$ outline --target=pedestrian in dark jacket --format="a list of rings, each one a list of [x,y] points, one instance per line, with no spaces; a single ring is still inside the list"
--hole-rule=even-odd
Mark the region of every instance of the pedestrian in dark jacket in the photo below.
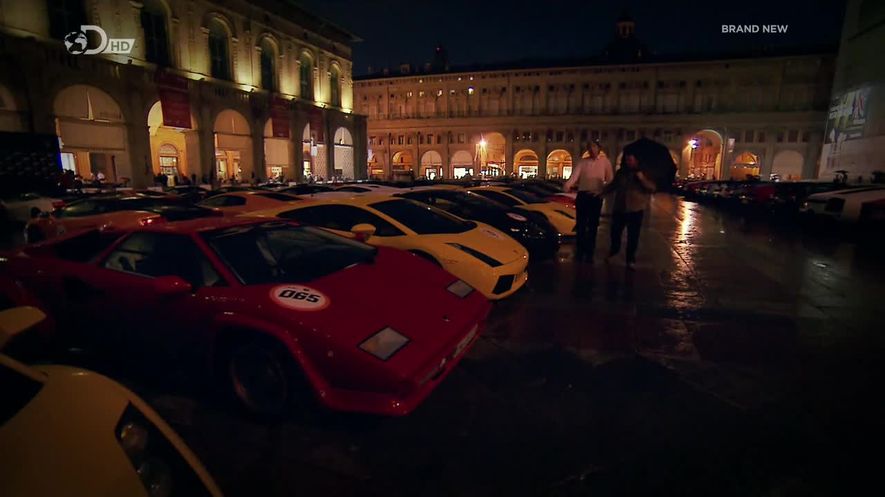
[[[625,155],[621,168],[616,173],[612,182],[604,188],[603,194],[613,193],[613,206],[611,228],[611,245],[609,255],[606,262],[611,262],[620,251],[623,231],[627,228],[626,268],[633,271],[638,246],[640,231],[645,209],[649,203],[651,194],[656,190],[655,183],[649,179],[640,169],[638,160],[633,154]]]

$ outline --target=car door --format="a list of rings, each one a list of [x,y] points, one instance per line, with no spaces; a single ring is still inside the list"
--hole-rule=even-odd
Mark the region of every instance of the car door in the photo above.
[[[92,337],[126,350],[137,350],[139,355],[154,354],[167,360],[193,348],[199,341],[209,321],[211,299],[206,297],[214,287],[227,285],[190,236],[184,234],[137,232],[120,241],[89,273],[83,273],[81,281],[66,281],[67,288],[85,296],[82,308],[92,313],[99,327],[94,331],[101,335]],[[163,290],[160,277],[177,276],[191,285],[191,291],[171,292]]]

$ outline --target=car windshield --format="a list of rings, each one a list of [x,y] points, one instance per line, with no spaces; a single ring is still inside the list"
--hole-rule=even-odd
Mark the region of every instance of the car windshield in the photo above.
[[[372,204],[369,206],[393,218],[418,234],[450,234],[466,232],[476,227],[475,223],[462,220],[440,209],[405,199],[393,199]]]
[[[202,237],[245,286],[271,283],[306,282],[334,273],[355,264],[373,261],[377,249],[315,228],[298,226],[275,222],[229,228],[205,233]]]
[[[451,198],[456,201],[465,205],[485,209],[495,209],[499,210],[502,209],[509,210],[509,207],[490,199],[471,192],[455,192]],[[441,198],[445,198],[444,196],[440,196]]]
[[[526,191],[510,188],[505,193],[512,195],[520,200],[529,204],[537,204],[546,202],[543,199],[532,193]]]

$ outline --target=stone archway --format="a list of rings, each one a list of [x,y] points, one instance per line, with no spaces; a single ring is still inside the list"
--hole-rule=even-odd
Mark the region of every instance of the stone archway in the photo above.
[[[571,174],[573,165],[571,153],[563,149],[558,149],[549,153],[547,157],[546,167],[547,175],[548,177],[568,179]]]
[[[251,130],[247,120],[240,112],[230,109],[225,109],[218,114],[214,123],[216,175],[221,181],[233,179],[237,181],[250,181],[255,178],[255,171],[253,161]]]
[[[499,176],[504,174],[506,170],[506,140],[503,134],[496,132],[493,132],[481,135],[476,154],[480,162],[480,173],[484,176]]]
[[[189,177],[195,175],[198,181],[203,181],[205,174],[200,167],[200,140],[195,121],[192,118],[191,129],[187,129],[165,126],[163,116],[161,103],[158,99],[151,107],[148,113],[147,121],[149,134],[152,170],[154,175],[161,173],[167,176],[167,185],[177,184],[173,178]],[[170,151],[174,148],[177,153],[173,155]]]
[[[514,170],[520,178],[526,178],[537,177],[539,173],[539,158],[537,153],[530,149],[521,149],[514,156]]]
[[[469,174],[472,178],[476,173],[474,166],[474,159],[470,152],[463,150],[459,150],[454,153],[451,158],[450,161],[452,172],[452,176],[457,179],[465,176]]]
[[[104,177],[106,182],[128,184],[134,175],[129,156],[127,125],[119,104],[107,93],[95,87],[87,85],[73,85],[60,90],[53,101],[53,109],[56,119],[56,131],[60,139],[62,162],[70,164],[76,173],[87,179]]]
[[[421,176],[422,176],[428,179],[436,179],[443,176],[442,167],[443,167],[441,154],[434,150],[428,150],[421,157]]]
[[[344,127],[340,127],[335,131],[334,138],[334,165],[335,175],[350,180],[355,178],[354,157],[354,149],[352,136],[349,130]]]
[[[750,176],[754,177],[759,175],[760,165],[759,157],[755,154],[749,151],[743,151],[735,157],[730,167],[730,172],[729,177],[734,180],[746,180]]]
[[[294,180],[296,176],[296,172],[292,160],[294,148],[293,142],[288,138],[278,136],[274,136],[272,119],[270,117],[265,123],[263,131],[265,177],[270,180],[283,181]]]
[[[683,161],[687,166],[687,176],[691,179],[716,179],[721,177],[721,164],[723,148],[723,138],[717,131],[710,129],[704,129],[696,132],[689,138],[683,150]]]
[[[383,179],[385,176],[385,167],[383,155],[373,152],[369,152],[367,168],[370,179]]]
[[[789,181],[801,179],[803,170],[804,158],[801,153],[793,150],[781,150],[775,154],[772,167],[771,175],[771,179],[777,179],[783,181]]]

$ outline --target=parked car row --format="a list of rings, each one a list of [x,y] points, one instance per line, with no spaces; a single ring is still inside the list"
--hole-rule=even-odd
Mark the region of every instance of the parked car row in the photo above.
[[[566,203],[548,202],[527,191],[504,186],[459,187],[454,185],[408,188],[359,184],[300,196],[266,189],[232,188],[206,194],[196,205],[188,201],[194,190],[149,191],[94,195],[52,204],[52,210],[28,221],[28,245],[0,257],[0,289],[13,289],[3,299],[12,304],[34,304],[47,313],[64,339],[114,353],[156,354],[158,367],[173,366],[186,356],[192,364],[206,364],[209,376],[220,380],[245,409],[265,416],[284,411],[287,406],[314,400],[331,409],[393,415],[405,414],[417,407],[466,352],[482,329],[492,300],[508,297],[527,282],[529,258],[552,256],[564,237],[574,233],[574,215]]]
[[[885,185],[847,185],[843,183],[811,181],[781,182],[739,181],[701,181],[678,185],[678,189],[687,199],[708,203],[727,208],[738,209],[747,214],[759,213],[786,216],[802,216],[807,219],[812,218],[833,220],[845,223],[856,223],[862,220],[861,213],[865,211],[866,205],[885,198]],[[869,212],[875,212],[875,206],[871,206]]]

